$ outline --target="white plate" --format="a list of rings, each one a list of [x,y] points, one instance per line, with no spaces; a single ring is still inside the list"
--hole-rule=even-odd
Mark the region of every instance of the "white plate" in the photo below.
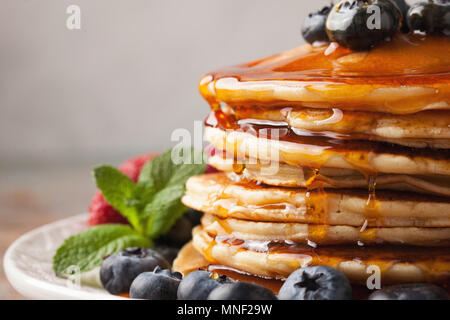
[[[27,298],[36,299],[125,299],[121,297],[112,295],[103,289],[86,286],[76,286],[69,280],[58,278],[52,270],[52,257],[56,250],[68,236],[73,235],[87,229],[87,214],[83,214],[46,225],[29,232],[17,239],[8,249],[4,257],[4,269],[7,277],[12,286],[22,295]]]

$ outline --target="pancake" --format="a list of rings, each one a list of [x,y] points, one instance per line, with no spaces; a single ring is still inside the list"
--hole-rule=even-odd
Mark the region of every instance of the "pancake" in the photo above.
[[[193,271],[200,269],[205,269],[208,267],[209,263],[200,252],[195,249],[192,243],[193,242],[189,242],[182,247],[173,263],[172,269],[183,274],[184,276]]]
[[[258,182],[274,186],[295,187],[307,187],[311,177],[315,175],[314,169],[308,168],[298,167],[281,163],[276,164],[277,170],[276,174],[273,173],[271,164],[262,163],[255,159],[235,160],[232,158],[225,158],[220,155],[215,155],[209,158],[208,163],[219,170],[229,173],[230,180],[239,180],[241,179]],[[391,190],[415,192],[429,194],[433,194],[450,197],[450,176],[438,175],[426,176],[391,174],[377,174],[375,178],[376,186],[377,190]],[[323,183],[323,187],[328,188],[358,188],[367,190],[368,186],[368,179],[358,171],[347,169],[325,168],[320,168],[320,179]]]
[[[300,188],[289,188],[273,187],[251,183],[234,182],[228,179],[224,173],[219,173],[192,177],[187,181],[185,194],[181,201],[188,207],[224,218],[232,218],[256,221],[277,222],[290,222],[353,226],[360,227],[364,225],[377,227],[450,227],[450,198],[430,196],[402,192],[384,191],[377,191],[374,203],[368,203],[368,193],[363,191],[339,189],[316,193]]]
[[[448,148],[450,136],[450,111],[440,110],[427,111],[404,115],[398,115],[378,112],[348,111],[335,108],[327,109],[299,108],[295,109],[286,107],[268,109],[263,107],[254,106],[250,107],[240,106],[231,107],[224,104],[222,111],[226,114],[231,114],[239,120],[248,119],[253,119],[267,121],[284,122],[293,128],[300,130],[308,130],[316,132],[333,132],[354,137],[364,137],[371,139],[409,146],[442,148],[444,146]]]
[[[289,106],[293,107],[334,108],[349,110],[384,112],[396,114],[409,114],[432,109],[450,109],[450,39],[446,37],[437,37],[398,33],[391,41],[379,45],[366,52],[355,52],[338,46],[334,43],[318,47],[306,45],[263,59],[217,70],[203,77],[199,85],[200,92],[213,108],[218,108],[222,102],[232,106],[241,105],[271,107]]]
[[[205,139],[217,149],[226,151],[236,158],[254,158],[267,163],[274,162],[281,162],[296,166],[319,168],[325,167],[351,169],[367,173],[386,173],[420,175],[450,175],[450,151],[446,149],[425,149],[409,148],[364,141],[351,141],[331,140],[327,138],[307,137],[295,137],[295,142],[282,138],[276,139],[272,136],[264,136],[253,131],[231,130],[224,130],[212,127],[205,127]]]
[[[191,241],[182,247],[173,263],[173,270],[181,273],[185,276],[191,272],[200,269],[211,271],[221,275],[225,275],[230,278],[238,281],[253,282],[268,288],[277,294],[284,281],[275,279],[265,278],[250,274],[246,272],[221,265],[211,265],[203,256],[200,252],[195,249]],[[368,294],[363,297],[367,298]]]
[[[232,279],[239,281],[252,282],[265,287],[277,294],[284,282],[283,280],[266,277],[257,276],[241,270],[222,265],[212,265],[195,249],[191,241],[181,248],[178,254],[178,256],[174,263],[173,271],[177,271],[183,274],[184,276],[195,270],[202,269],[212,271],[220,275],[224,275]],[[367,289],[365,286],[355,285],[352,286],[354,300],[366,300],[368,296],[372,293],[372,290]]]
[[[255,242],[250,243],[237,239],[215,239],[205,233],[199,225],[193,231],[193,244],[196,249],[201,252],[207,261],[211,264],[221,264],[259,276],[280,279],[287,278],[292,272],[301,267],[315,265],[327,265],[342,271],[352,283],[358,283],[365,284],[367,279],[371,274],[369,266],[377,266],[381,272],[381,284],[417,282],[433,282],[442,283],[448,281],[450,276],[450,260],[447,252],[443,252],[441,248],[402,247],[396,246],[361,247],[347,246],[323,247],[318,248],[280,243]]]
[[[223,219],[206,213],[202,219],[203,230],[211,235],[224,236],[250,241],[291,241],[313,246],[322,245],[357,244],[362,245],[385,244],[405,245],[428,246],[450,246],[450,228],[431,228],[409,227],[380,227],[382,228],[344,226],[278,222],[268,222],[252,221],[230,218]]]
[[[225,172],[192,177],[186,182],[186,192],[182,200],[186,206],[204,212],[201,225],[194,228],[192,244],[184,247],[175,263],[176,268],[185,273],[198,268],[219,266],[257,277],[283,280],[300,267],[314,265],[327,265],[341,270],[353,283],[364,284],[374,270],[380,269],[382,285],[393,283],[427,282],[448,285],[450,281],[450,73],[450,38],[428,35],[400,33],[365,52],[354,52],[333,42],[320,46],[306,45],[262,59],[217,70],[206,75],[200,80],[199,90],[212,109],[205,121],[205,139],[215,148],[209,163]]]

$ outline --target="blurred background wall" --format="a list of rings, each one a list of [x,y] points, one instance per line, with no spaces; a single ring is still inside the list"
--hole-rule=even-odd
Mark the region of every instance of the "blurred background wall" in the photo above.
[[[299,31],[303,19],[309,11],[319,9],[330,1],[272,0],[84,0],[2,0],[0,14],[0,166],[8,168],[52,164],[115,162],[132,155],[161,150],[170,146],[170,133],[176,128],[193,129],[193,120],[203,120],[209,108],[197,92],[197,83],[202,75],[216,68],[262,57],[302,44],[303,40]],[[66,25],[66,9],[71,3],[81,7],[81,30],[67,30]]]

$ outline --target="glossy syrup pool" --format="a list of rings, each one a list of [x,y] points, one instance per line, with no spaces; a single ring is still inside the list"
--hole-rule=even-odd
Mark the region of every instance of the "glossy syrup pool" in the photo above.
[[[423,36],[419,35],[398,33],[393,39],[366,52],[356,52],[337,46],[330,50],[331,46],[314,47],[307,45],[266,58],[234,66],[222,68],[207,75],[200,81],[199,90],[212,107],[218,107],[221,102],[252,104],[257,103],[262,106],[293,106],[330,107],[329,103],[330,99],[336,103],[332,106],[350,110],[360,110],[371,109],[380,111],[379,105],[382,101],[371,102],[367,100],[372,90],[380,87],[421,86],[434,89],[423,95],[412,97],[403,97],[399,103],[394,101],[383,106],[395,113],[412,113],[423,110],[422,106],[449,99],[450,67],[450,39],[446,37]],[[324,100],[313,100],[309,101],[292,99],[267,98],[273,92],[264,90],[255,95],[251,88],[239,92],[241,84],[259,84],[265,81],[268,85],[289,87],[293,84],[311,90],[311,94],[321,94]],[[355,92],[351,85],[361,85],[365,87],[362,92]],[[363,97],[354,101],[344,98],[355,96]],[[341,98],[334,100],[337,91]]]
[[[382,79],[383,83],[397,84],[401,81],[413,81],[414,76],[430,77],[436,82],[441,81],[443,75],[450,71],[450,41],[447,37],[423,36],[416,34],[406,34],[398,33],[391,41],[378,46],[369,51],[361,52],[355,52],[339,46],[335,46],[335,50],[330,51],[330,45],[315,47],[308,45],[300,47],[272,56],[251,62],[229,67],[222,68],[210,73],[213,79],[218,79],[228,77],[235,77],[242,81],[257,80],[308,80],[325,81],[331,78],[354,83],[365,83],[371,79]],[[399,81],[399,77],[405,77]]]

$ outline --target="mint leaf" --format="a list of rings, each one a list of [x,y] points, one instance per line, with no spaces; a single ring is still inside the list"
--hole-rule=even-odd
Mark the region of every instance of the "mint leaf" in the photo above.
[[[174,148],[165,152],[160,156],[153,159],[144,166],[139,177],[138,186],[140,190],[141,199],[149,203],[144,207],[143,217],[148,218],[144,233],[153,239],[168,232],[176,221],[187,209],[181,202],[181,198],[184,194],[186,181],[192,176],[203,173],[205,169],[205,164],[202,151],[191,148]],[[172,160],[172,156],[178,156],[183,155],[184,161],[176,165]],[[200,160],[199,165],[193,162]]]
[[[185,191],[185,183],[191,176],[203,173],[205,169],[202,150],[176,148],[165,152],[160,156],[153,159],[145,165],[136,185],[132,180],[115,168],[107,165],[95,168],[94,173],[97,186],[101,191],[107,202],[128,219],[131,226],[118,224],[102,225],[90,229],[67,239],[57,251],[53,259],[53,268],[58,275],[62,275],[70,266],[77,266],[81,272],[88,271],[101,264],[104,255],[115,253],[128,247],[152,247],[152,240],[169,231],[176,221],[187,209],[180,201]],[[180,155],[184,155],[184,162],[175,164],[172,160],[172,155]],[[195,164],[199,159],[201,163]]]
[[[79,267],[81,272],[89,271],[95,267],[101,265],[103,257],[108,254],[112,254],[129,247],[151,247],[152,243],[149,239],[144,237],[138,232],[127,225],[113,224],[106,224],[94,227],[69,238],[65,240],[63,244],[57,251],[53,258],[53,267],[56,274],[62,274],[70,267],[75,265]]]
[[[142,231],[142,223],[139,214],[139,207],[140,201],[138,195],[138,189],[135,183],[127,176],[112,166],[103,165],[94,169],[94,174],[97,186],[101,191],[107,202],[113,206],[118,211],[122,214],[137,231]]]
[[[203,154],[202,150],[198,150],[191,148],[174,148],[166,151],[160,156],[153,159],[144,166],[139,177],[139,181],[138,184],[145,183],[153,185],[156,191],[162,190],[163,188],[175,185],[184,185],[191,176],[200,174],[204,172],[206,166],[203,158]],[[183,155],[184,161],[179,164],[175,164],[172,160],[172,155]],[[195,165],[194,161],[201,159],[201,163]]]
[[[112,166],[100,166],[94,170],[97,186],[102,192],[107,202],[127,218],[131,225],[139,232],[152,238],[156,237],[167,232],[176,221],[187,209],[180,200],[184,193],[186,180],[194,175],[203,173],[205,169],[205,164],[202,150],[196,150],[192,148],[174,148],[166,151],[160,156],[154,158],[143,167],[137,184]],[[182,163],[175,164],[172,160],[174,156]]]
[[[181,198],[185,191],[184,185],[174,185],[164,189],[157,193],[149,204],[145,207],[144,212],[148,218],[146,230],[146,234],[153,239],[168,232],[173,225],[187,209],[181,202]]]

